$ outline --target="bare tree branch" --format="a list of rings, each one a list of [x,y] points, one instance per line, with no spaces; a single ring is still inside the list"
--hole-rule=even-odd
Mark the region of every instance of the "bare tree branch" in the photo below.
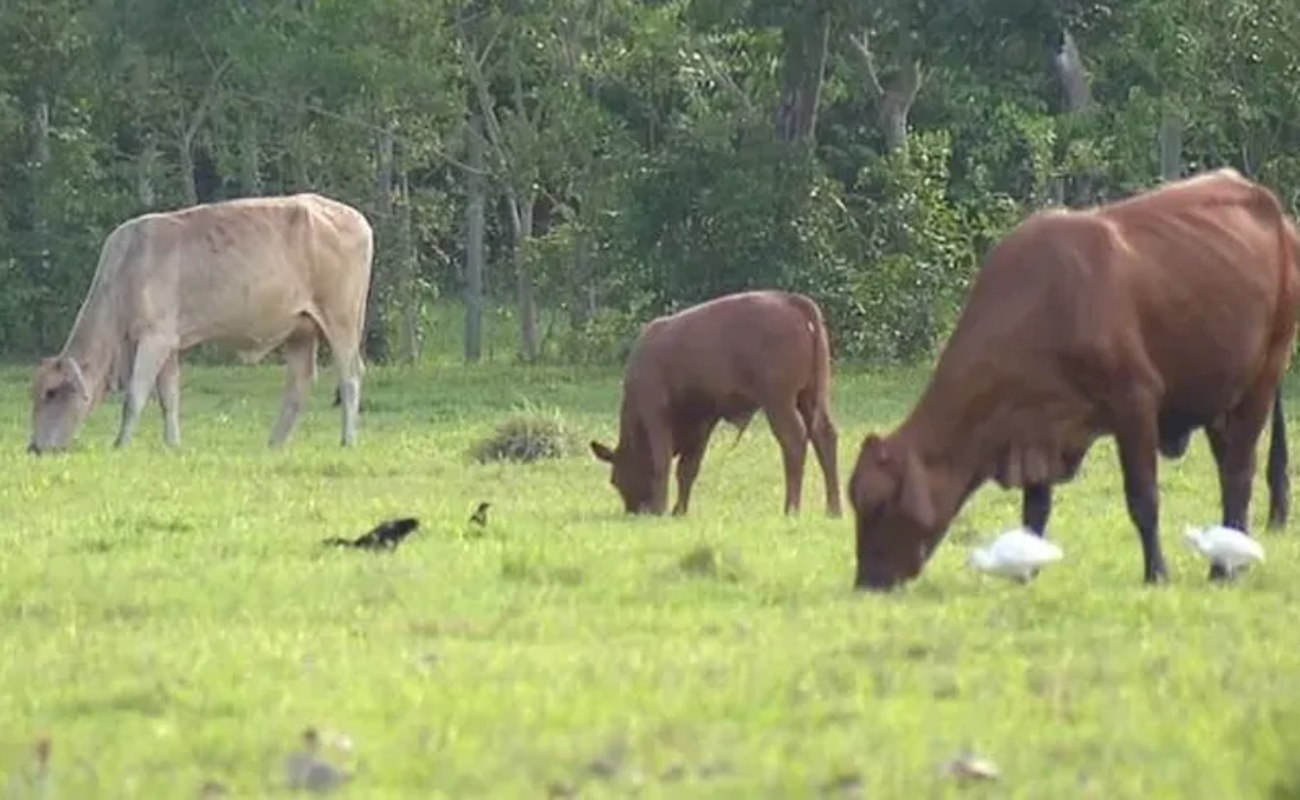
[[[188,123],[182,133],[182,142],[189,147],[203,123],[212,104],[216,98],[218,86],[225,73],[233,66],[234,60],[232,56],[227,56],[217,67],[210,78],[197,106],[191,115]]]
[[[885,91],[880,81],[873,52],[870,47],[868,33],[864,30],[858,38],[851,34],[847,34],[847,38],[854,50],[862,60],[868,74],[869,85],[878,97],[884,97]]]

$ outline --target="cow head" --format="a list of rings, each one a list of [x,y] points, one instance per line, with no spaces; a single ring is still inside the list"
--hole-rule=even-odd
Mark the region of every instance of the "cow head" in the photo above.
[[[864,440],[849,483],[848,491],[856,519],[856,588],[878,591],[886,591],[913,579],[919,574],[942,535],[944,527],[936,510],[932,479],[917,453],[896,439],[885,439],[870,433]]]
[[[628,513],[643,513],[652,511],[653,494],[652,475],[653,470],[649,458],[640,454],[637,450],[621,445],[614,449],[594,440],[590,442],[591,449],[596,458],[611,465],[611,483],[619,493]]]
[[[35,454],[65,449],[70,443],[80,425],[90,411],[92,397],[89,386],[78,363],[70,355],[43,359],[38,365],[32,387],[32,430],[27,452]]]

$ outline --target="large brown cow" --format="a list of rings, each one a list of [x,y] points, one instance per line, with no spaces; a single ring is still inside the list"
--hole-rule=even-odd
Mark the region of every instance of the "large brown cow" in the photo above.
[[[837,518],[841,513],[837,467],[837,435],[829,412],[830,352],[822,313],[816,303],[804,295],[775,291],[755,291],[724,296],[647,323],[629,357],[624,381],[618,445],[613,449],[593,440],[591,448],[596,457],[612,465],[611,482],[621,495],[627,512],[663,514],[667,505],[669,467],[674,456],[681,456],[677,466],[678,497],[672,514],[684,514],[711,432],[723,418],[743,431],[756,412],[763,409],[782,451],[786,483],[785,512],[794,514],[799,509],[807,445],[810,438],[825,479],[827,513]]]
[[[36,453],[67,448],[87,415],[111,391],[125,388],[125,401],[116,447],[128,444],[151,391],[155,389],[164,414],[164,440],[169,447],[179,444],[179,353],[206,340],[233,343],[243,361],[252,364],[283,343],[288,376],[281,412],[270,436],[270,446],[280,447],[294,427],[315,376],[318,336],[327,340],[339,373],[339,404],[343,406],[342,445],[354,444],[363,363],[360,347],[373,255],[373,232],[365,217],[352,207],[312,193],[292,196],[240,199],[139,216],[120,225],[106,237],[92,283],[61,354],[43,360],[36,371],[32,391],[32,429],[28,451]]]
[[[1288,488],[1280,384],[1294,346],[1300,290],[1296,272],[1297,231],[1272,192],[1226,169],[1171,183],[1120,202],[1084,211],[1050,210],[1031,215],[992,250],[974,283],[961,316],[917,405],[894,433],[865,436],[847,489],[856,517],[857,587],[883,591],[917,577],[969,495],[988,479],[1023,490],[1022,523],[1042,536],[1050,514],[1053,484],[1071,480],[1094,439],[1112,434],[1117,442],[1129,514],[1140,535],[1146,583],[1166,581],[1166,568],[1158,538],[1157,452],[1173,459],[1184,453],[1193,430],[1204,429],[1218,466],[1223,523],[1245,531],[1257,442],[1273,405],[1274,427],[1269,465],[1270,525],[1282,525],[1288,513]]]

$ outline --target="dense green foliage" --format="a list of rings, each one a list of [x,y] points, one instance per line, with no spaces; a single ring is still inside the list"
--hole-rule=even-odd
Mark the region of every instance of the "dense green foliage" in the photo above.
[[[137,212],[250,194],[315,189],[357,204],[376,222],[380,244],[368,350],[371,360],[417,356],[429,306],[438,297],[478,296],[467,270],[468,198],[485,196],[485,302],[512,309],[524,357],[598,361],[620,356],[635,325],[652,314],[747,286],[779,286],[808,290],[824,303],[841,355],[905,360],[932,352],[987,245],[1028,211],[1049,202],[1078,204],[1121,195],[1165,177],[1227,163],[1266,182],[1294,206],[1300,174],[1300,16],[1283,0],[963,0],[946,3],[741,0],[220,0],[203,4],[167,0],[3,0],[0,23],[0,350],[25,356],[59,346],[85,290],[103,237],[114,224]],[[475,130],[481,131],[482,170],[472,168]]]
[[[1076,481],[1060,491],[1051,533],[1066,555],[1026,587],[978,574],[964,564],[969,548],[1018,519],[1019,494],[988,486],[973,497],[919,581],[890,598],[854,594],[851,523],[820,514],[816,467],[805,476],[805,514],[783,518],[781,455],[761,416],[733,448],[729,430],[718,431],[686,518],[625,516],[604,466],[586,453],[528,464],[476,463],[467,451],[522,406],[556,410],[583,440],[614,435],[619,378],[617,367],[430,366],[378,366],[369,372],[359,448],[341,452],[331,382],[324,382],[286,452],[265,449],[282,381],[279,367],[187,367],[183,448],[164,452],[155,407],[129,450],[112,451],[116,403],[93,414],[74,453],[54,459],[23,456],[27,409],[18,391],[0,392],[0,452],[21,465],[0,475],[0,607],[7,645],[0,654],[0,778],[5,797],[38,797],[7,785],[30,766],[33,738],[51,737],[53,797],[92,800],[195,798],[206,780],[224,784],[229,798],[287,797],[282,761],[306,725],[350,736],[353,752],[327,755],[358,774],[344,798],[855,798],[1091,798],[1109,800],[1291,797],[1278,784],[1294,785],[1300,541],[1293,532],[1263,533],[1264,481],[1257,481],[1252,517],[1269,557],[1229,588],[1207,584],[1204,564],[1181,540],[1181,527],[1217,519],[1217,482],[1207,445],[1197,436],[1186,459],[1162,464],[1162,528],[1172,583],[1158,589],[1142,586],[1140,548],[1125,509],[1113,444],[1099,443]],[[841,369],[834,394],[844,463],[866,431],[893,424],[912,402],[925,369],[870,374]],[[408,514],[423,524],[394,554],[324,549],[319,538],[360,534],[380,519]],[[998,783],[966,788],[941,773],[940,764],[968,747],[1002,768]],[[466,523],[478,500],[493,502],[485,530]],[[0,368],[3,386],[24,386],[27,369]]]

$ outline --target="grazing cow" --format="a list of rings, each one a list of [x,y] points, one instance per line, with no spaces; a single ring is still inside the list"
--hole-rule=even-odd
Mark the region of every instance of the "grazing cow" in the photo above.
[[[1271,527],[1286,522],[1289,492],[1280,382],[1293,351],[1300,289],[1296,273],[1297,230],[1273,193],[1227,168],[1169,184],[1119,202],[1083,211],[1046,210],[1031,215],[993,249],[974,282],[967,303],[922,396],[906,420],[888,436],[866,435],[847,488],[856,519],[857,588],[887,590],[918,575],[969,495],[988,479],[1023,490],[1022,523],[1042,536],[1050,514],[1053,484],[1070,481],[1095,438],[1115,436],[1129,514],[1141,538],[1145,583],[1168,579],[1158,536],[1157,452],[1171,459],[1185,452],[1192,431],[1204,429],[1218,468],[1224,525],[1246,530],[1256,444],[1272,408],[1274,425],[1268,469]],[[1211,580],[1223,578],[1222,570],[1211,569]]]
[[[339,372],[339,397],[343,410],[342,445],[353,445],[364,365],[360,349],[373,252],[373,230],[363,215],[352,207],[313,193],[290,196],[240,199],[139,216],[121,224],[105,239],[94,278],[61,354],[41,361],[32,386],[32,429],[28,451],[35,454],[67,448],[87,415],[111,390],[126,389],[123,413],[115,446],[128,445],[150,392],[155,389],[163,412],[165,444],[179,444],[179,354],[206,340],[233,344],[244,363],[254,363],[283,343],[288,376],[281,412],[270,437],[270,446],[279,448],[294,427],[315,378],[318,337],[326,339]]]
[[[629,357],[624,380],[618,445],[613,449],[593,440],[590,447],[597,458],[612,465],[611,482],[621,495],[627,512],[663,514],[667,505],[669,466],[674,456],[681,456],[677,466],[678,496],[672,514],[685,514],[710,434],[720,420],[728,420],[742,434],[755,413],[762,408],[782,451],[786,483],[785,513],[799,511],[807,445],[810,438],[825,479],[827,514],[837,518],[841,513],[837,467],[837,435],[829,412],[830,351],[822,313],[816,303],[805,295],[774,291],[753,291],[724,296],[647,323]]]

